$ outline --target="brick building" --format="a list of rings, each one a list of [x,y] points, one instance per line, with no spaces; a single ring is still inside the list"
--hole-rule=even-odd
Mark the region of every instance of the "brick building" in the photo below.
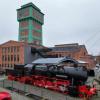
[[[95,55],[96,63],[99,64],[100,64],[100,55],[96,56]]]
[[[96,62],[94,56],[88,54],[88,55],[81,57],[80,56],[80,60],[82,60],[86,62],[87,62],[87,68],[89,69],[90,68],[94,68],[96,66]]]
[[[95,66],[95,62],[93,57],[90,55],[89,55],[87,50],[85,46],[86,45],[79,45],[78,43],[75,43],[71,44],[67,44],[55,45],[55,47],[52,47],[52,51],[47,53],[49,54],[47,55],[50,55],[58,57],[65,57],[66,56],[71,57],[77,60],[80,60],[86,62],[87,67],[90,68],[94,67]]]
[[[19,35],[18,40],[21,41],[27,42],[30,43],[38,44],[42,45],[42,26],[44,22],[44,15],[39,8],[32,3],[29,3],[24,5],[20,7],[22,8],[17,9],[17,19],[19,23]]]
[[[57,57],[61,57],[68,56],[73,58],[78,59],[83,56],[86,56],[88,53],[84,45],[79,45],[76,43],[72,43],[74,44],[67,44],[55,45],[55,47],[52,47],[52,52],[50,52],[47,54],[54,55]]]
[[[4,69],[7,68],[13,68],[14,66],[14,64],[24,64],[31,63],[31,62],[39,57],[41,57],[38,53],[34,52],[33,54],[32,49],[33,48],[39,48],[37,49],[45,48],[43,46],[35,45],[23,42],[14,41],[10,40],[10,41],[4,43],[0,45],[0,67]]]

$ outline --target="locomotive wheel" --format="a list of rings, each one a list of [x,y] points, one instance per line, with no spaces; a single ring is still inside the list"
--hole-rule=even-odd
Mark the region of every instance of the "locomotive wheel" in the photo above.
[[[70,96],[74,97],[78,97],[79,93],[76,87],[72,86],[70,87],[68,87],[68,91]]]

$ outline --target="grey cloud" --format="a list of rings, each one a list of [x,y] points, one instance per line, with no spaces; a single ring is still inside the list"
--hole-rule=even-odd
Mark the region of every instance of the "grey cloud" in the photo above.
[[[100,44],[98,40],[100,36],[100,0],[4,0],[0,1],[0,34],[1,38],[0,39],[0,43],[8,40],[11,39],[17,40],[18,32],[18,25],[16,13],[16,9],[23,4],[30,2],[32,2],[40,8],[45,15],[45,22],[43,28],[43,41],[44,45],[48,46],[52,46],[59,43],[72,43],[77,42],[81,44],[85,43],[87,47],[90,53],[92,53],[96,54],[100,52]],[[93,41],[88,41],[90,42],[86,43],[85,42],[94,34],[97,33],[97,36],[94,36]],[[10,33],[10,37],[9,37],[5,35],[9,35]],[[90,50],[91,45],[93,45],[93,46]],[[97,42],[97,43],[95,42],[96,40]]]

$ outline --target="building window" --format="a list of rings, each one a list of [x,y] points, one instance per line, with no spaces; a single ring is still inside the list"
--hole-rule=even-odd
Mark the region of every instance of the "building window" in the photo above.
[[[17,60],[19,63],[19,55],[17,55]]]
[[[84,53],[84,57],[86,55],[85,51]]]
[[[68,54],[68,57],[71,57],[71,54]]]
[[[7,56],[5,54],[5,61],[7,61]]]
[[[58,54],[56,54],[55,55],[58,59]]]
[[[29,23],[27,22],[29,21],[23,21],[19,23],[20,27],[27,27]]]
[[[12,68],[13,66],[11,63],[10,67]]]
[[[11,47],[11,52],[13,52],[13,47]]]
[[[16,52],[16,47],[14,47],[14,52]]]
[[[19,52],[19,47],[17,47],[17,52]]]
[[[3,54],[2,59],[2,61],[5,61],[5,58]]]
[[[59,57],[62,57],[62,54],[59,54]]]
[[[16,61],[16,55],[14,55],[14,61]]]
[[[28,35],[28,31],[29,30],[25,29],[21,31],[20,34],[22,36],[27,37]]]
[[[8,46],[8,54],[10,52],[10,48]]]
[[[13,55],[11,55],[11,61],[13,61]]]
[[[8,54],[8,61],[10,61],[10,56]]]
[[[7,49],[8,48],[4,48],[4,53],[6,53]]]
[[[5,53],[5,48],[2,48],[2,52]]]

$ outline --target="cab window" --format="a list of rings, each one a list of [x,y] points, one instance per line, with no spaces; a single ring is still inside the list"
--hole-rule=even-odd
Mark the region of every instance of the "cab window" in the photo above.
[[[34,68],[37,70],[39,70],[43,71],[47,70],[47,66],[43,65],[38,65]]]

